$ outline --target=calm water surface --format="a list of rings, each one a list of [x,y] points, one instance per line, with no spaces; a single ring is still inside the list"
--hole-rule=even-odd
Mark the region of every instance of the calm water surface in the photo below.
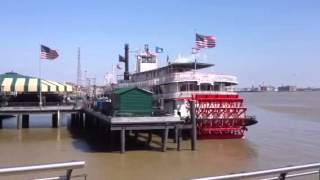
[[[240,95],[244,97],[250,114],[256,115],[259,121],[257,125],[250,127],[245,139],[229,140],[209,140],[199,141],[197,152],[190,151],[190,141],[183,141],[183,149],[180,153],[175,150],[175,144],[170,143],[168,152],[160,152],[159,139],[155,138],[150,147],[129,150],[125,154],[121,154],[117,151],[110,152],[106,151],[103,137],[99,139],[81,138],[66,127],[68,115],[64,116],[63,127],[59,129],[50,129],[50,118],[46,115],[38,116],[31,116],[30,129],[15,130],[15,119],[13,118],[4,121],[4,129],[0,129],[0,166],[24,165],[38,163],[48,163],[75,160],[86,160],[86,167],[82,170],[76,170],[74,174],[88,173],[88,179],[186,179],[205,176],[220,175],[227,173],[270,168],[320,161],[320,119],[320,92],[298,92],[296,93],[244,93]],[[40,174],[36,176],[27,174],[27,179],[34,177],[46,177],[50,175],[58,175],[59,173]],[[0,179],[26,179],[21,176],[0,177]]]

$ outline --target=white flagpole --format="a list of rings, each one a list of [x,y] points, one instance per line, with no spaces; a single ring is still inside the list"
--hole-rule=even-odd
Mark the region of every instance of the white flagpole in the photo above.
[[[42,107],[42,94],[41,79],[41,46],[40,44],[40,49],[39,64],[39,83],[40,81],[39,88],[40,86],[39,91],[39,106]]]

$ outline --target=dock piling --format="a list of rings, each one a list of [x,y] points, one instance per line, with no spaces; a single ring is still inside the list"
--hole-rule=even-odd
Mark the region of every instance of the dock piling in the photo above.
[[[17,114],[17,129],[21,129],[22,125],[22,121],[21,114]]]
[[[22,114],[22,128],[29,128],[29,114]]]
[[[176,135],[177,139],[176,140],[177,146],[177,150],[180,151],[181,149],[181,137],[182,139],[181,134],[181,128],[180,127],[176,127]]]
[[[196,118],[195,105],[195,101],[190,101],[191,111],[190,111],[192,126],[192,135],[191,146],[193,151],[196,150],[197,133],[196,124]]]
[[[58,126],[58,117],[57,113],[53,113],[52,116],[52,128],[57,128]]]
[[[164,153],[167,149],[167,144],[168,136],[168,132],[169,130],[167,126],[166,126],[163,132],[163,136],[162,139],[163,137],[162,144],[162,150]]]
[[[121,131],[120,135],[121,137],[121,153],[124,153],[125,151],[125,128],[122,128]]]
[[[148,134],[147,144],[149,145],[151,143],[152,139],[152,132],[149,131]]]
[[[57,126],[59,129],[60,125],[61,121],[60,123],[61,117],[60,110],[58,110],[57,113]]]

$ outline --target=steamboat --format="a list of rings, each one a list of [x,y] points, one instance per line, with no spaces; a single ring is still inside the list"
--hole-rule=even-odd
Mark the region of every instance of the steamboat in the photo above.
[[[196,106],[197,130],[199,139],[212,139],[243,138],[248,126],[256,123],[255,117],[246,115],[247,109],[244,104],[244,100],[234,91],[234,87],[238,84],[237,77],[230,75],[223,75],[212,73],[203,72],[203,70],[214,66],[214,64],[197,62],[196,60],[191,61],[187,58],[179,57],[173,62],[167,61],[167,65],[158,68],[158,61],[157,54],[149,51],[148,45],[145,45],[144,50],[137,53],[136,64],[136,72],[129,75],[129,47],[127,43],[125,46],[125,57],[119,56],[119,61],[124,62],[125,66],[124,78],[115,83],[113,88],[123,88],[138,87],[153,92],[154,104],[155,108],[161,111],[175,116],[179,116],[187,121],[189,118],[189,101],[194,99]]]

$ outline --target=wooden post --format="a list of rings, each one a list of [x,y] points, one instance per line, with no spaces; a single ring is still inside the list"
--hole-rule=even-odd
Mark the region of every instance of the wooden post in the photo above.
[[[162,151],[165,152],[167,148],[168,133],[168,130],[169,132],[168,126],[166,126],[163,132],[163,140],[162,147]]]
[[[120,135],[121,137],[121,153],[124,153],[125,151],[125,128],[122,128],[121,131]]]
[[[84,127],[83,120],[83,113],[81,112],[78,113],[79,115],[78,114],[79,118],[79,128],[83,128]]]
[[[191,110],[190,113],[192,125],[192,135],[191,146],[192,150],[196,150],[197,133],[196,124],[196,118],[195,105],[195,101],[190,101]]]
[[[181,128],[179,125],[176,127],[177,139],[177,150],[180,151],[181,149]]]
[[[23,114],[22,117],[22,128],[29,128],[29,114]]]
[[[75,122],[76,120],[75,113],[71,113],[71,127],[75,127]]]
[[[152,134],[149,130],[148,134],[148,138],[147,142],[148,146],[151,142],[152,140]]]
[[[114,139],[113,133],[115,132],[112,131],[110,126],[108,126],[107,133],[108,137],[108,141],[109,145],[108,144],[108,148],[111,152],[113,150],[113,146],[114,142],[113,137]]]
[[[89,114],[85,114],[85,125],[84,125],[86,129],[89,129],[90,127],[90,123],[89,120],[90,122],[92,118],[91,117]]]
[[[60,126],[61,121],[60,123],[61,116],[60,111],[61,110],[58,110],[57,113],[57,126],[59,129]]]
[[[52,128],[57,128],[58,122],[58,118],[56,117],[58,117],[57,114],[58,113],[52,113]]]
[[[174,139],[174,143],[177,143],[178,139],[178,131],[179,131],[177,126],[175,127],[175,131],[174,135],[175,135]]]
[[[83,118],[83,123],[82,121],[83,125],[83,128],[86,128],[86,113],[81,113],[83,117],[82,120]]]
[[[139,136],[138,131],[135,131],[134,133],[135,139],[138,139]]]
[[[17,129],[21,129],[22,125],[22,119],[21,121],[22,117],[21,119],[21,114],[17,114]]]

